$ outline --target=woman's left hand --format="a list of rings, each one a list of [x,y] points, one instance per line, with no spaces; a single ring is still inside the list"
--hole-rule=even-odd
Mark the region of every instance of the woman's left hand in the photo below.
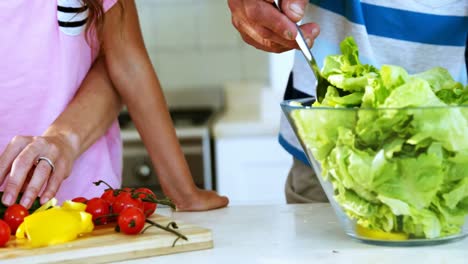
[[[64,135],[56,134],[49,136],[18,136],[14,137],[0,156],[0,185],[5,183],[5,189],[1,202],[7,206],[14,204],[17,199],[19,193],[23,190],[23,194],[20,203],[28,209],[42,191],[40,202],[44,203],[54,197],[63,181],[70,173],[76,157],[72,142]]]

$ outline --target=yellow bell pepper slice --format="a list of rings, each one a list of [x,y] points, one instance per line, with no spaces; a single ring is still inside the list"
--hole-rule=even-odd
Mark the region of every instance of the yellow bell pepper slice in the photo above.
[[[65,209],[79,211],[85,211],[86,209],[86,204],[77,202],[72,202],[74,201],[67,200],[62,204],[62,208]]]
[[[56,206],[57,202],[57,199],[55,198],[50,199],[48,202],[45,203],[40,207],[34,211],[34,213],[44,211],[51,207]]]
[[[388,232],[384,232],[384,231],[367,228],[360,225],[356,225],[356,233],[361,236],[373,239],[384,240],[395,241],[408,240],[408,234],[402,233]]]
[[[94,228],[91,214],[85,212],[86,206],[85,204],[77,203],[70,201],[65,201],[60,208],[60,206],[55,206],[49,209],[37,210],[32,214],[26,217],[17,230],[16,235],[17,238],[27,238],[31,247],[36,247],[52,245],[72,241],[82,234],[91,232]],[[50,204],[43,208],[48,208],[52,205]]]

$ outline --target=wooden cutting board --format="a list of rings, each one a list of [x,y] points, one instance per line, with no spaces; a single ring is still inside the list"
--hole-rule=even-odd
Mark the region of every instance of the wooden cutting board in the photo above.
[[[96,227],[93,232],[70,242],[58,245],[38,248],[28,248],[24,240],[17,240],[12,237],[5,248],[0,248],[0,263],[9,262],[17,264],[22,263],[100,263],[125,260],[169,254],[204,249],[213,248],[212,232],[208,229],[181,222],[175,221],[179,227],[178,231],[187,237],[188,241],[179,239],[174,247],[171,246],[177,237],[173,234],[155,227],[148,228],[144,234],[132,235],[127,235],[115,232],[113,224]],[[172,219],[163,216],[155,214],[150,219],[160,224],[166,226]]]

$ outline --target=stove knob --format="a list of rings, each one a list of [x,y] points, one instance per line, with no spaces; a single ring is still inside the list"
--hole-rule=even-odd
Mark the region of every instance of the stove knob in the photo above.
[[[137,167],[135,172],[137,177],[141,179],[148,180],[151,174],[151,167],[149,165],[145,164],[141,164],[141,165]]]

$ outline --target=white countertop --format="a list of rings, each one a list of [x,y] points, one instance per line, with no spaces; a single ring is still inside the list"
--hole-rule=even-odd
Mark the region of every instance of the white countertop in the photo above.
[[[422,247],[391,247],[377,246],[365,244],[352,239],[343,232],[329,204],[306,204],[304,205],[274,205],[252,206],[234,206],[218,210],[196,213],[170,212],[166,210],[163,214],[168,214],[177,220],[194,224],[212,229],[214,242],[214,249],[189,252],[151,258],[120,262],[118,263],[156,263],[160,264],[189,263],[202,263],[206,264],[215,263],[263,263],[267,264],[286,263],[396,263],[400,264],[405,263],[468,263],[468,239],[441,245]]]

